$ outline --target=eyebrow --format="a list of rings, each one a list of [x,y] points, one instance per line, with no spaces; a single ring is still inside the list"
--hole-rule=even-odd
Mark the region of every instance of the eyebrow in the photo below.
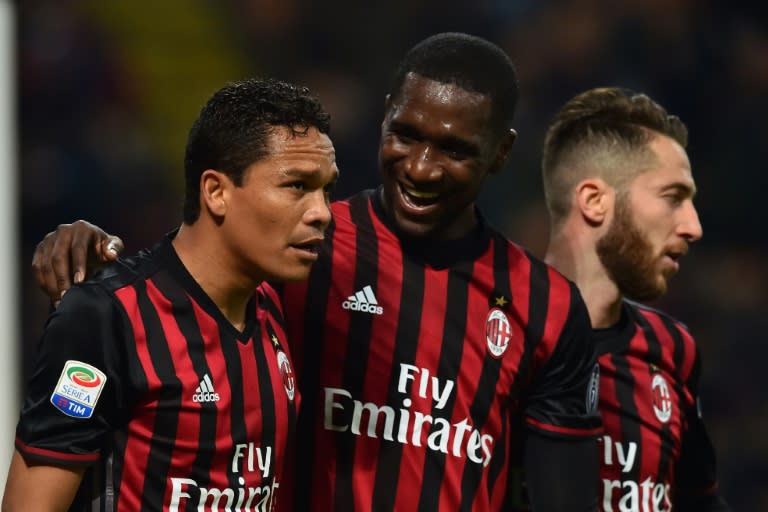
[[[697,189],[695,185],[691,185],[687,183],[677,182],[675,183],[669,184],[661,188],[661,192],[667,192],[665,191],[675,190],[684,193],[692,198],[696,196],[697,192]]]
[[[455,136],[448,135],[446,136],[439,136],[434,138],[428,137],[432,140],[434,140],[441,149],[445,149],[462,152],[472,156],[477,156],[480,152],[480,148],[478,144]],[[401,121],[393,120],[390,124],[390,130],[402,133],[408,136],[416,136],[419,138],[425,138],[423,134],[410,124]]]

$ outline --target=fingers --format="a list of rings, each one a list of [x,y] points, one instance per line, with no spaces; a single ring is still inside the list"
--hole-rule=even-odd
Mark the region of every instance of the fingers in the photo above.
[[[124,249],[124,244],[120,237],[108,235],[106,239],[100,241],[99,248],[101,252],[103,261],[107,262],[114,261]]]
[[[109,235],[97,226],[82,220],[70,224],[59,225],[56,230],[48,234],[38,245],[33,256],[32,268],[34,277],[43,291],[55,302],[60,300],[66,290],[74,283],[82,282],[93,268],[88,268],[89,260],[94,268],[114,260],[123,249],[124,245],[120,238]]]
[[[53,301],[59,301],[63,291],[69,288],[71,285],[68,278],[69,273],[67,269],[68,265],[68,260],[62,261],[60,256],[57,260],[52,255],[56,244],[60,242],[64,245],[68,245],[69,241],[65,240],[72,234],[66,230],[62,232],[58,231],[61,226],[56,231],[48,233],[44,238],[36,247],[33,257],[32,264],[33,276],[40,287],[49,297]],[[61,283],[59,283],[59,275],[61,275]]]

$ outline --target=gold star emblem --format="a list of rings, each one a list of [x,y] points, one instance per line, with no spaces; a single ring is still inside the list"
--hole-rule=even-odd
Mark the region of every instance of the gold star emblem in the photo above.
[[[503,295],[495,298],[495,303],[497,306],[504,307],[508,302],[508,301]]]
[[[276,335],[272,335],[271,338],[271,340],[276,347],[279,346],[279,341]]]

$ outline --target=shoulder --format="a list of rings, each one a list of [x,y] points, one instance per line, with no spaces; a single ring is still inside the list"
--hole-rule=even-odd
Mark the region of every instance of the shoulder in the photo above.
[[[656,308],[651,307],[628,299],[624,299],[625,305],[636,315],[641,315],[648,320],[662,324],[668,328],[673,328],[678,331],[683,335],[692,339],[691,331],[686,324],[669,314]]]
[[[149,249],[143,249],[133,256],[128,258],[121,258],[100,270],[83,284],[90,285],[102,288],[109,293],[113,293],[119,289],[150,277],[160,268],[160,264],[153,250]]]

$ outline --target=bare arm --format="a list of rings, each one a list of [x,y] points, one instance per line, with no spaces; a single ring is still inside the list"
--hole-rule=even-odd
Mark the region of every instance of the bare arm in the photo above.
[[[83,281],[87,273],[104,264],[115,260],[124,247],[122,240],[118,237],[110,235],[97,226],[83,220],[79,220],[71,224],[61,224],[53,231],[47,234],[43,240],[36,247],[32,262],[33,275],[39,286],[52,300],[56,306],[63,295],[73,284]]]
[[[14,512],[18,511],[31,512],[48,512],[67,511],[75,496],[85,471],[85,467],[68,467],[37,464],[28,464],[18,451],[14,451],[4,493],[2,505],[2,512]]]

